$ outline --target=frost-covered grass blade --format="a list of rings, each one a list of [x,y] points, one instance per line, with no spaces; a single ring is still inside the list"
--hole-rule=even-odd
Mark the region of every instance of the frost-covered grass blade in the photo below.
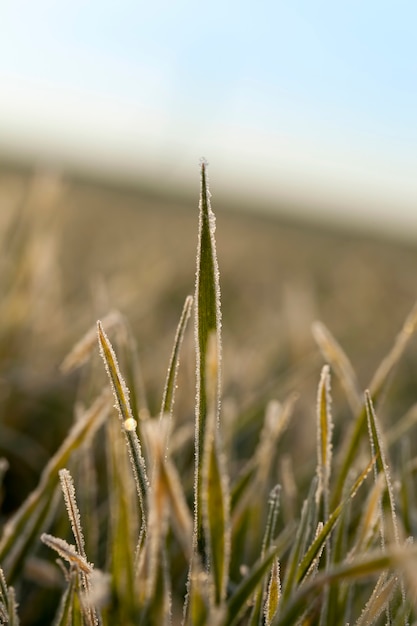
[[[215,217],[210,204],[210,195],[207,178],[207,165],[204,160],[201,165],[201,190],[199,212],[199,228],[197,258],[195,299],[196,375],[196,446],[195,507],[196,541],[199,552],[204,558],[204,533],[202,521],[203,494],[202,477],[202,466],[205,446],[208,405],[206,375],[207,352],[210,335],[214,333],[217,340],[217,357],[218,361],[216,387],[215,418],[217,423],[219,418],[220,402],[221,352],[221,320],[219,275],[216,248],[215,233]]]
[[[161,419],[165,414],[172,416],[175,398],[176,383],[179,363],[180,352],[186,328],[191,312],[193,301],[192,296],[187,296],[176,332],[174,344],[168,369],[167,378],[165,384],[160,415]]]
[[[136,421],[133,417],[129,401],[129,392],[120,371],[113,348],[104,331],[102,324],[99,320],[97,324],[98,338],[101,352],[111,384],[117,407],[128,446],[129,454],[133,469],[142,512],[143,516],[142,523],[146,525],[146,497],[148,486],[148,481],[144,458],[142,454],[141,446],[136,431]]]

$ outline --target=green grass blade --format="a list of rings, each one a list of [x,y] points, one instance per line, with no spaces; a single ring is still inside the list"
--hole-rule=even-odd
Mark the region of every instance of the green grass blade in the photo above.
[[[108,527],[108,559],[112,583],[112,591],[116,601],[116,605],[110,616],[112,622],[128,623],[138,606],[138,594],[135,585],[135,551],[138,539],[139,515],[135,493],[136,487],[127,455],[124,437],[116,420],[108,420],[106,425],[107,483],[109,501],[108,514],[109,518]]]
[[[400,542],[399,530],[397,518],[394,491],[392,484],[391,475],[384,444],[382,439],[382,435],[374,409],[370,393],[365,391],[366,408],[368,421],[369,434],[375,450],[374,454],[377,456],[376,465],[378,472],[383,472],[386,481],[389,504],[391,515],[395,542],[398,546]]]
[[[160,415],[161,419],[163,415],[168,414],[172,417],[173,408],[175,399],[176,382],[179,363],[180,352],[187,324],[190,317],[193,300],[193,296],[188,296],[185,301],[175,337],[174,344],[168,369],[167,377],[164,390]]]
[[[323,527],[310,546],[298,566],[296,576],[296,581],[298,585],[304,578],[309,570],[339,518],[344,507],[349,500],[353,499],[360,487],[366,479],[374,464],[374,458],[361,473],[351,488],[349,494],[345,500],[341,502],[331,514],[327,520]]]
[[[315,499],[315,495],[317,487],[317,480],[314,478],[311,485],[308,497],[303,504],[300,520],[295,540],[287,563],[285,576],[283,581],[282,590],[282,603],[285,604],[291,595],[296,583],[297,570],[305,548],[309,539],[316,514]]]
[[[378,421],[374,409],[371,397],[370,392],[366,390],[365,397],[369,434],[371,444],[371,448],[373,447],[377,455],[377,459],[375,471],[378,473],[383,473],[387,487],[388,499],[391,516],[394,541],[397,546],[400,545],[400,534],[396,510],[394,491],[391,478],[391,473]],[[383,546],[385,541],[384,532],[384,519],[382,509],[380,522]],[[406,595],[403,580],[400,584],[401,588],[402,602],[406,604]]]
[[[271,546],[275,534],[280,502],[280,493],[281,489],[279,485],[278,485],[271,491],[268,503],[268,511],[266,527],[262,545],[261,557],[262,559]],[[262,604],[265,592],[265,584],[259,588],[255,594],[254,601],[249,624],[251,626],[257,626],[262,623]],[[274,565],[272,568],[272,576],[273,574]]]
[[[220,445],[216,416],[217,406],[218,355],[216,335],[212,334],[209,338],[209,344],[207,352],[206,380],[208,409],[206,423],[205,448],[202,469],[202,485],[203,525],[206,543],[206,552],[213,580],[214,590],[214,603],[219,606],[224,600],[228,581],[228,573],[230,554],[230,499],[224,461],[219,449]]]
[[[101,353],[112,388],[128,447],[129,455],[134,475],[143,518],[141,523],[146,524],[146,496],[149,485],[147,475],[144,457],[143,457],[140,443],[136,431],[136,421],[133,417],[129,401],[129,392],[120,371],[114,351],[100,321],[97,324],[98,339]]]
[[[220,297],[219,275],[216,251],[215,232],[215,217],[211,209],[206,170],[208,165],[203,161],[201,165],[201,190],[199,212],[199,228],[196,277],[195,302],[196,371],[196,440],[195,460],[196,464],[195,479],[195,543],[204,559],[204,532],[202,522],[202,466],[205,447],[206,425],[208,408],[206,382],[206,363],[209,338],[212,332],[216,333],[219,365],[221,360],[221,338],[220,334],[221,322]],[[216,422],[219,418],[220,400],[220,367],[218,367],[217,377],[216,404]]]

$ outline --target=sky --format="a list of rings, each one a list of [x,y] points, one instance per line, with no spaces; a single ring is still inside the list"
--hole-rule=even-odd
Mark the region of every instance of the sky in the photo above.
[[[263,205],[270,210],[285,207],[294,213],[303,210],[328,221],[340,220],[417,236],[417,39],[417,5],[414,1],[334,0],[280,0],[192,2],[188,0],[119,1],[43,0],[0,0],[0,152],[26,156],[57,167],[73,166],[111,176],[193,187],[200,156],[209,160],[212,192],[239,196],[256,209]]]

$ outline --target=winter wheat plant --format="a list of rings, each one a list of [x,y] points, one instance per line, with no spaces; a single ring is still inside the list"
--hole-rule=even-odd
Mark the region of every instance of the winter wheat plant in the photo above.
[[[313,334],[326,363],[317,375],[317,398],[312,400],[311,419],[316,419],[317,455],[307,479],[280,462],[280,441],[297,409],[296,396],[265,402],[264,421],[246,459],[225,440],[221,400],[221,308],[215,218],[211,208],[206,163],[202,162],[196,276],[194,295],[187,296],[181,313],[169,364],[159,415],[150,418],[143,389],[135,343],[127,320],[118,312],[111,313],[91,329],[64,360],[63,371],[72,371],[101,354],[104,370],[91,369],[90,389],[105,385],[87,408],[78,409],[72,430],[43,470],[39,484],[4,526],[0,546],[0,624],[19,624],[19,613],[25,602],[24,581],[30,568],[42,586],[46,571],[54,570],[60,596],[53,623],[57,626],[93,625],[280,626],[299,624],[404,625],[417,620],[417,552],[412,539],[417,523],[413,476],[417,464],[404,446],[399,466],[391,464],[391,451],[408,436],[416,420],[414,411],[384,433],[377,414],[391,374],[416,330],[417,308],[410,313],[392,348],[376,372],[366,392],[362,393],[347,355],[322,323],[314,324]],[[194,319],[196,378],[195,415],[187,421],[175,413],[175,400],[183,341],[191,315]],[[349,425],[333,423],[331,378],[344,390],[352,416]],[[45,623],[40,606],[35,606],[32,624]],[[237,437],[245,427],[237,417],[232,427]],[[50,555],[55,554],[57,565],[51,565]]]

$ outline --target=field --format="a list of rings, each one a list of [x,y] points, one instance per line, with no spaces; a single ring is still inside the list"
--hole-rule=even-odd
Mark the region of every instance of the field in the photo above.
[[[417,343],[413,337],[414,317],[399,340],[378,393],[373,394],[372,379],[417,300],[415,274],[417,247],[374,236],[242,212],[217,200],[212,180],[222,311],[222,369],[221,453],[212,456],[220,475],[229,475],[226,488],[220,479],[218,498],[225,510],[224,534],[233,548],[224,547],[229,574],[216,568],[210,514],[193,549],[202,557],[202,571],[191,580],[189,623],[290,623],[322,623],[337,610],[361,623],[405,623],[409,612],[416,619],[413,594],[399,578],[390,544],[416,532],[417,510],[400,484],[413,485],[416,450],[412,440],[413,413],[404,428],[406,444],[392,430],[416,402]],[[195,197],[131,189],[4,168],[0,172],[0,233],[2,237],[0,363],[0,455],[8,461],[2,493],[2,523],[7,521],[36,486],[49,458],[65,441],[75,417],[82,415],[107,382],[96,340],[87,363],[61,368],[72,347],[101,319],[117,352],[126,350],[120,359],[140,425],[159,415],[175,333],[186,296],[195,294],[199,183],[197,171]],[[182,534],[161,526],[151,548],[143,547],[142,574],[151,587],[120,609],[125,578],[119,572],[121,555],[108,546],[121,531],[119,519],[107,528],[105,521],[113,507],[132,517],[132,534],[140,525],[141,515],[107,489],[117,490],[127,468],[121,462],[120,477],[108,457],[120,454],[99,436],[93,452],[78,450],[70,465],[85,522],[86,553],[95,555],[100,569],[112,571],[111,600],[104,601],[101,613],[82,605],[80,589],[87,574],[71,561],[67,573],[73,615],[58,623],[148,624],[178,622],[187,573]],[[372,560],[366,585],[356,581],[354,600],[324,576],[349,560],[335,557],[338,528],[343,528],[352,559],[363,519],[355,513],[355,501],[341,512],[318,546],[324,553],[321,563],[313,556],[299,586],[290,564],[299,565],[321,530],[308,527],[301,505],[306,497],[311,517],[324,522],[351,489],[352,477],[339,481],[348,428],[366,400],[348,384],[372,391],[365,406],[370,434],[361,434],[361,452],[349,463],[355,479],[363,471],[366,445],[374,452],[375,487],[370,476],[357,497],[364,508],[367,493],[380,493],[378,519],[364,545],[371,556],[382,543],[385,562],[378,567]],[[58,468],[39,501],[38,522],[29,528],[36,512],[25,513],[24,548],[17,559],[0,544],[7,584],[15,586],[21,624],[51,624],[65,582],[49,547],[41,546],[41,533],[69,539],[70,526],[58,496]],[[185,331],[173,418],[176,425],[172,454],[187,504],[192,521],[194,458],[193,448],[196,387],[193,320]],[[261,549],[268,508],[268,492],[277,483],[281,484],[278,543],[282,539],[282,604],[263,617],[263,593],[272,607],[271,582],[279,578],[274,560],[239,606],[234,591],[246,571],[253,574]],[[275,400],[292,415],[270,452],[270,465],[260,491],[265,500],[249,506],[245,493],[251,489],[252,474],[237,490],[247,459],[258,458],[265,412],[276,410]],[[317,458],[317,390],[320,379],[325,389],[331,379],[334,464],[332,482],[311,496],[314,475],[327,472]],[[172,578],[172,606],[158,574],[168,553]],[[294,528],[290,538],[280,536],[296,519],[306,522],[297,557],[290,549],[298,542]],[[158,460],[159,435],[148,433],[145,446],[149,468]],[[384,597],[382,618],[372,603],[366,617],[360,617],[374,589]],[[357,383],[333,339],[315,321],[320,320],[346,352],[357,375]],[[389,462],[380,449],[386,433],[393,469],[393,483],[386,476]],[[214,590],[206,599],[196,581],[207,575]],[[101,347],[110,375],[115,373],[105,349],[106,336],[101,336]],[[320,606],[311,601],[309,586],[322,591]],[[82,487],[83,468],[95,487]],[[211,283],[210,268],[202,263],[200,273]],[[398,529],[394,521],[392,498],[398,502]],[[199,349],[209,353],[209,333]],[[200,463],[206,455],[201,432]],[[130,476],[127,491],[135,493],[135,483]],[[296,616],[294,597],[304,609]],[[330,395],[321,409],[329,414]],[[212,316],[214,332],[219,334],[218,320]],[[386,489],[380,487],[379,474],[386,478]],[[49,509],[41,498],[57,501]],[[114,340],[113,328],[125,329]],[[250,599],[253,612],[242,610]],[[161,550],[167,533],[169,546]],[[331,374],[322,368],[327,360]],[[344,575],[334,574],[338,584]]]

